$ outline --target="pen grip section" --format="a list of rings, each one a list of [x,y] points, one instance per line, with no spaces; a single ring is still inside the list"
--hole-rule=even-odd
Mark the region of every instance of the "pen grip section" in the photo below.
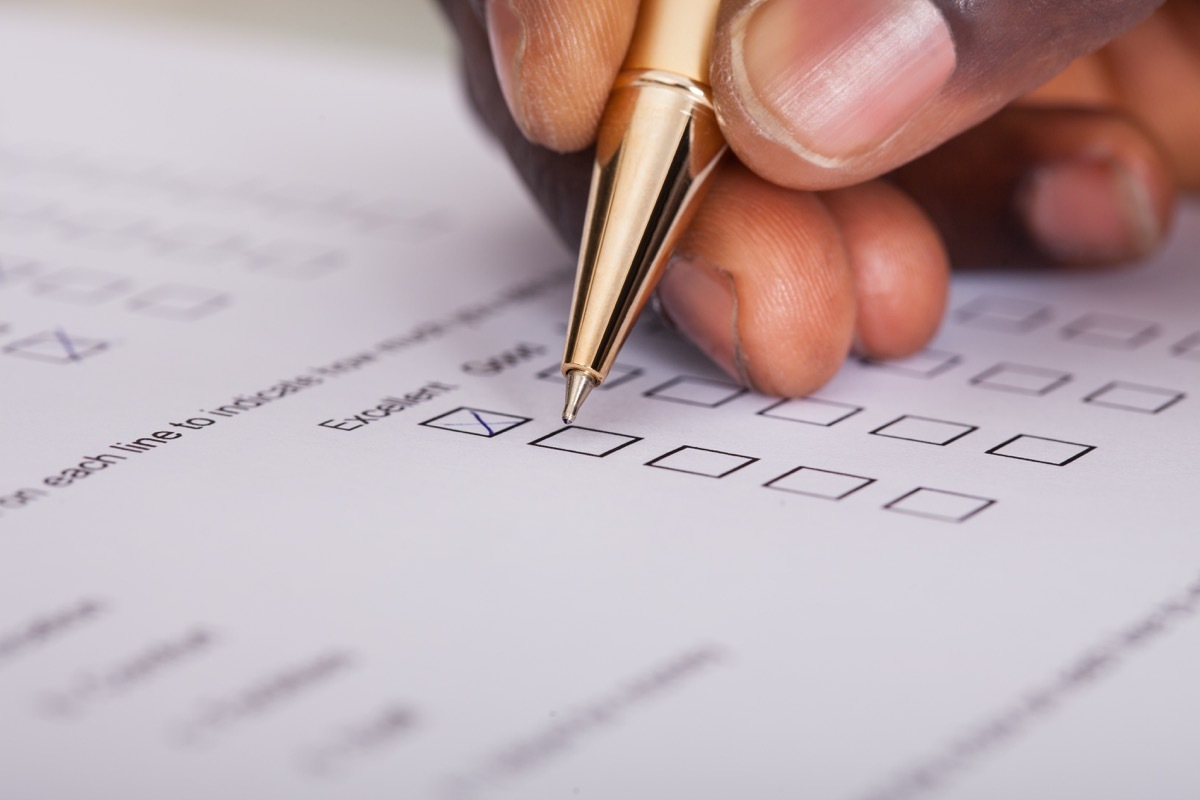
[[[709,65],[720,0],[642,0],[633,37],[623,67],[628,70],[663,70],[707,84],[709,80]]]

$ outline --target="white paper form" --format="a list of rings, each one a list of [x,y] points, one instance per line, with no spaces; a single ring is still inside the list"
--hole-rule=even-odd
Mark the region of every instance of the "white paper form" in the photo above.
[[[6,12],[0,19],[0,797],[33,798],[650,798],[1187,798],[1200,794],[1193,744],[1200,739],[1200,536],[1200,436],[1200,213],[1187,208],[1168,252],[1142,269],[1096,275],[959,276],[944,330],[922,355],[883,365],[853,360],[814,398],[783,402],[736,388],[673,335],[647,318],[575,428],[563,429],[557,364],[572,279],[570,263],[461,108],[453,76],[408,63]]]

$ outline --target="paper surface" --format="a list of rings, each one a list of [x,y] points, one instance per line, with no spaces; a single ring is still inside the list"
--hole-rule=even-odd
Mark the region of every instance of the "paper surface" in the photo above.
[[[4,13],[0,33],[0,793],[7,798],[646,798],[1182,798],[1200,795],[1193,744],[1200,739],[1200,539],[1199,535],[1200,214],[1187,208],[1169,250],[1148,267],[1094,276],[1039,274],[958,277],[944,330],[925,353],[897,364],[852,362],[814,398],[784,403],[734,387],[673,334],[646,320],[575,429],[563,429],[558,362],[572,276],[570,263],[462,108],[452,75],[408,64]]]

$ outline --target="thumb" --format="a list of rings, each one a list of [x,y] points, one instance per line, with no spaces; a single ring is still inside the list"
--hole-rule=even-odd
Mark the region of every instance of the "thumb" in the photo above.
[[[769,181],[796,188],[821,189],[852,184],[888,172],[941,144],[1059,72],[1074,58],[1097,48],[1147,17],[1162,0],[877,0],[729,0],[723,7],[714,50],[713,79],[715,99],[727,138],[741,160]]]

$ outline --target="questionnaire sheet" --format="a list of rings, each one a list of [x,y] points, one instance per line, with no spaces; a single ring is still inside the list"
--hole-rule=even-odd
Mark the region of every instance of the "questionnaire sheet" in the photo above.
[[[573,265],[465,110],[451,69],[376,57],[6,10],[0,25],[0,796],[17,800],[276,798],[403,799],[724,798],[1178,800],[1200,796],[1195,744],[1200,740],[1200,402],[1200,213],[1185,207],[1167,252],[1140,268],[1101,274],[991,273],[958,276],[943,329],[926,351],[896,362],[849,359],[833,383],[807,399],[777,400],[737,386],[648,316],[575,428],[561,425],[560,354]]]

